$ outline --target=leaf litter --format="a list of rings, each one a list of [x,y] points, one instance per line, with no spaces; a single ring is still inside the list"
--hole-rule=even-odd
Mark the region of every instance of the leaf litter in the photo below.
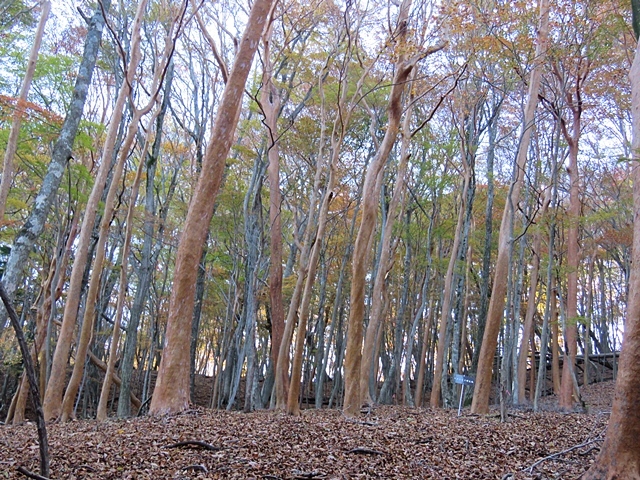
[[[456,411],[395,406],[376,406],[359,419],[349,419],[336,410],[304,410],[299,418],[272,411],[260,411],[248,414],[198,408],[179,415],[159,418],[147,417],[124,420],[112,419],[104,423],[88,420],[48,425],[52,479],[321,479],[331,480],[412,478],[429,479],[483,479],[518,480],[575,478],[588,469],[597,456],[608,420],[613,389],[613,382],[585,386],[582,396],[590,407],[588,413],[562,413],[553,410],[556,403],[552,396],[544,400],[544,412],[535,413],[527,409],[510,410],[507,422],[501,423],[497,410],[488,415],[472,415],[465,411],[459,418]],[[38,450],[35,424],[0,426],[0,479],[25,478],[16,469],[21,466],[33,472],[38,471]]]

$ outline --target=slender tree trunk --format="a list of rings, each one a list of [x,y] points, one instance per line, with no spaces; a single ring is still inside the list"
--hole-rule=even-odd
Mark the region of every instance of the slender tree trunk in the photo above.
[[[49,465],[48,438],[43,410],[41,405],[39,387],[36,377],[35,368],[29,353],[29,349],[20,325],[20,321],[12,305],[4,286],[0,282],[0,297],[8,314],[16,336],[25,366],[27,377],[29,382],[32,401],[37,418],[37,427],[39,443],[40,463],[40,470],[42,477],[49,477]]]
[[[107,417],[107,404],[113,376],[115,372],[115,364],[120,335],[120,325],[128,283],[128,265],[133,227],[133,219],[144,166],[149,146],[152,129],[147,127],[147,134],[131,191],[126,220],[126,230],[124,242],[122,249],[122,261],[120,267],[119,290],[116,306],[113,330],[106,373],[104,379],[97,409],[97,421],[104,421]],[[167,101],[166,96],[161,107],[151,119],[148,125],[151,125],[156,117],[166,111]],[[105,207],[105,216],[103,222],[111,208],[109,194]],[[118,181],[115,174],[109,193],[115,190],[114,186]],[[110,222],[104,222],[103,227],[107,230]],[[125,141],[125,150],[129,150]],[[96,254],[96,262],[100,257]],[[108,234],[105,229],[104,235]],[[85,310],[85,321],[87,321]],[[100,266],[96,263],[96,267]]]
[[[71,419],[73,406],[84,371],[84,366],[87,352],[93,333],[94,319],[96,315],[95,306],[98,299],[98,292],[100,285],[100,278],[104,267],[106,244],[110,226],[116,207],[116,196],[120,186],[120,180],[124,169],[124,165],[131,149],[138,130],[138,124],[144,110],[136,110],[131,121],[126,137],[120,152],[119,158],[114,167],[112,180],[105,201],[104,212],[102,216],[95,256],[94,265],[90,280],[86,301],[80,337],[78,343],[73,371],[63,399],[61,422]],[[106,417],[106,397],[103,406],[104,421]],[[148,124],[151,125],[159,112],[159,108]],[[114,335],[119,336],[119,325],[114,331]],[[107,370],[110,377],[113,373],[112,368]],[[112,347],[117,348],[116,342],[112,342]],[[142,159],[147,154],[145,149]],[[121,288],[125,288],[125,284],[121,284]],[[125,244],[125,254],[128,248]],[[126,270],[125,264],[122,270]]]
[[[341,335],[340,328],[336,328],[336,324],[340,321],[340,313],[343,308],[343,292],[347,265],[350,259],[351,253],[351,245],[355,230],[357,214],[354,214],[352,219],[347,242],[347,247],[344,253],[341,264],[331,318],[331,324],[329,336],[324,352],[321,366],[317,376],[315,404],[316,408],[321,408],[323,402],[324,382],[326,375],[326,371],[331,344],[334,333],[337,329],[336,337]],[[338,350],[338,342],[336,339],[336,350]],[[334,383],[337,381],[334,375]]]
[[[282,294],[282,279],[283,275],[282,258],[283,253],[281,212],[282,200],[280,189],[279,160],[279,149],[277,121],[281,101],[273,83],[273,72],[270,55],[271,35],[273,28],[273,17],[263,39],[264,47],[263,62],[264,60],[263,81],[260,100],[265,117],[264,122],[267,127],[269,139],[268,157],[269,203],[270,261],[269,266],[269,290],[271,310],[271,359],[274,372],[277,368],[278,355],[284,332],[284,308]]]
[[[410,104],[405,113],[402,128],[402,136],[396,180],[391,200],[387,210],[387,214],[380,240],[380,255],[374,282],[371,308],[364,343],[361,368],[360,389],[360,395],[364,403],[372,404],[373,400],[369,385],[376,382],[371,380],[372,366],[378,361],[374,353],[378,331],[384,327],[383,308],[383,291],[392,261],[392,256],[395,249],[391,247],[394,226],[401,211],[404,207],[406,196],[406,178],[410,154],[412,106]],[[415,75],[411,74],[408,88],[411,89],[411,83]]]
[[[578,317],[577,306],[579,255],[578,232],[580,217],[579,180],[578,167],[578,142],[581,130],[580,116],[581,112],[581,105],[572,108],[573,116],[572,134],[570,138],[565,129],[565,136],[569,142],[569,166],[568,170],[570,182],[570,202],[568,219],[569,223],[567,241],[567,321],[565,327],[564,336],[567,347],[564,358],[559,404],[562,409],[571,410],[574,404],[573,393],[574,387],[571,373],[574,369],[577,350],[577,338],[578,334],[577,327]]]
[[[50,267],[50,271],[49,276],[43,287],[44,300],[37,313],[36,330],[36,339],[31,350],[32,358],[35,365],[38,365],[38,357],[42,358],[42,348],[47,337],[47,325],[50,318],[52,305],[56,302],[61,295],[64,282],[66,278],[64,274],[75,238],[76,234],[78,217],[76,216],[69,227],[69,232],[66,245],[62,246],[62,250],[60,258],[55,258]],[[16,393],[17,397],[14,411],[12,421],[14,425],[23,423],[25,419],[24,415],[28,397],[29,389],[29,385],[27,377],[23,374],[22,380]],[[45,378],[40,378],[41,393]],[[41,377],[43,376],[41,367]],[[11,419],[7,418],[7,422]]]
[[[40,3],[41,13],[34,40],[29,57],[25,74],[20,91],[18,96],[7,143],[5,150],[3,167],[0,185],[0,223],[4,221],[7,200],[13,177],[14,171],[14,157],[17,150],[18,140],[22,118],[25,113],[27,98],[33,78],[46,23],[48,19],[51,8],[51,4],[50,0],[42,0]]]
[[[348,416],[358,415],[363,400],[360,387],[365,299],[365,279],[369,257],[369,252],[377,215],[377,201],[380,191],[382,174],[389,155],[396,142],[402,115],[402,99],[406,84],[414,68],[419,60],[444,47],[440,46],[425,51],[419,56],[408,60],[405,53],[400,53],[396,66],[387,108],[388,116],[387,129],[374,158],[367,168],[363,190],[362,217],[354,247],[348,330],[345,360],[345,389],[343,409]],[[406,37],[411,0],[403,0],[398,16],[395,38],[399,49],[403,51]]]
[[[457,261],[460,248],[460,244],[463,236],[462,231],[464,223],[467,203],[466,196],[469,189],[470,176],[470,172],[467,171],[464,178],[463,187],[461,190],[460,206],[454,238],[447,270],[445,277],[443,299],[437,345],[436,361],[434,369],[434,373],[433,384],[430,397],[430,407],[435,408],[441,406],[442,386],[442,373],[444,365],[445,353],[447,349],[446,334],[451,314],[452,302],[452,292],[454,277],[454,269]]]
[[[411,395],[410,374],[414,340],[418,326],[419,321],[423,319],[427,308],[431,271],[431,249],[432,235],[435,213],[435,208],[429,220],[429,224],[426,243],[426,268],[420,294],[420,304],[415,314],[407,342],[406,367],[405,365],[403,396],[405,405],[416,406],[420,407],[422,405],[417,401],[422,399],[422,390],[425,366],[424,361],[428,337],[428,332],[430,329],[430,321],[428,321],[424,328],[422,346],[417,362],[416,371],[416,375],[417,383],[415,395],[416,400],[415,405]]]
[[[289,370],[289,350],[301,302],[304,302],[303,289],[310,288],[313,284],[317,259],[317,254],[314,258],[312,247],[322,240],[318,233],[319,229],[314,223],[317,201],[317,194],[321,189],[322,174],[324,173],[324,151],[326,122],[324,88],[325,70],[319,76],[318,82],[321,99],[321,117],[319,149],[313,187],[309,203],[308,225],[305,230],[296,285],[290,302],[284,329],[283,337],[278,356],[275,380],[275,397],[276,408],[284,410],[285,404],[290,404],[288,368]],[[341,113],[335,119],[331,136],[331,153],[327,183],[334,182],[335,171],[345,133],[345,129],[349,122],[350,117],[356,105],[355,100],[345,109],[349,93],[347,67],[341,74],[340,82],[341,92],[338,103],[338,108]],[[325,189],[323,201],[318,212],[317,224],[326,223],[326,214],[321,213],[328,208],[328,203],[334,194],[330,187]],[[371,67],[368,67],[358,81],[353,94],[353,100],[358,97],[365,78]],[[291,413],[295,413],[295,407],[291,408],[287,406]],[[313,276],[310,280],[306,281],[307,274]],[[326,225],[321,228],[324,233]]]
[[[517,383],[518,387],[514,403],[521,404],[525,402],[526,373],[527,369],[528,346],[534,331],[534,316],[537,304],[536,299],[536,293],[539,274],[540,258],[540,254],[542,242],[542,233],[539,229],[534,232],[534,241],[532,251],[532,261],[529,290],[527,300],[527,307],[518,357],[517,376]],[[544,219],[551,199],[552,188],[549,188],[545,196],[539,218]],[[530,386],[530,392],[533,393],[534,389],[533,383]],[[532,362],[531,368],[535,369],[535,364]]]
[[[256,320],[258,312],[258,278],[262,245],[261,233],[263,229],[261,191],[263,183],[264,172],[266,165],[263,160],[261,151],[255,160],[253,172],[249,187],[245,196],[243,208],[244,214],[244,229],[246,256],[245,271],[244,306],[244,352],[242,356],[247,359],[245,382],[244,412],[255,410],[255,404],[253,396],[254,390],[254,381],[256,377]],[[242,366],[240,361],[237,366],[239,370]],[[236,377],[239,381],[240,374]]]
[[[333,155],[332,161],[329,167],[330,171],[325,193],[319,211],[318,226],[313,247],[311,252],[301,305],[296,338],[295,350],[292,367],[291,379],[287,402],[287,413],[294,415],[300,415],[299,402],[303,347],[306,336],[307,325],[313,285],[315,281],[316,272],[318,260],[322,246],[325,233],[330,202],[334,195],[333,188],[338,155],[337,153]]]
[[[487,320],[482,343],[471,410],[474,413],[488,413],[491,388],[492,369],[503,312],[507,287],[506,280],[509,267],[509,247],[512,240],[509,236],[509,221],[519,202],[521,189],[524,181],[529,143],[540,88],[542,68],[546,53],[548,40],[549,6],[548,0],[540,0],[540,20],[538,30],[535,64],[532,70],[529,85],[528,99],[523,120],[523,128],[516,161],[515,178],[503,213],[499,236],[498,251],[494,275],[494,280]]]
[[[122,383],[118,403],[118,417],[122,418],[130,416],[130,405],[129,401],[134,360],[136,348],[139,322],[144,310],[153,276],[153,271],[160,253],[164,230],[164,226],[170,201],[174,193],[180,167],[176,165],[169,183],[167,197],[156,220],[156,204],[154,196],[155,175],[162,139],[162,127],[165,115],[163,99],[163,107],[156,121],[156,133],[151,154],[145,159],[146,171],[144,236],[138,278],[137,288],[130,315],[125,343],[122,355],[121,366]],[[165,99],[169,98],[173,77],[173,64],[170,64],[165,83]],[[154,232],[157,219],[159,223],[158,230]],[[154,249],[154,239],[156,248]]]
[[[490,296],[491,258],[493,227],[494,180],[494,166],[496,141],[498,126],[498,114],[488,126],[488,139],[489,143],[486,162],[487,190],[487,196],[485,212],[485,230],[484,245],[482,267],[482,280],[480,290],[480,309],[478,313],[478,323],[477,330],[475,334],[475,343],[471,367],[471,372],[476,372],[482,340],[486,323],[486,319]]]
[[[243,37],[239,45],[234,64],[224,91],[211,134],[211,139],[204,158],[202,169],[188,212],[177,254],[168,318],[165,346],[150,409],[152,415],[162,415],[179,412],[188,408],[189,396],[189,338],[195,292],[195,278],[203,243],[206,238],[213,212],[214,200],[221,184],[227,155],[231,147],[238,120],[245,83],[273,0],[256,0],[251,9]]]

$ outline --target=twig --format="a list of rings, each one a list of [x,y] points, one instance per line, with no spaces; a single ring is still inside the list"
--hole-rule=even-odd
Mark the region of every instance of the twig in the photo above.
[[[377,455],[385,455],[385,453],[381,451],[366,448],[362,447],[357,447],[345,452],[348,454],[356,454]]]
[[[140,406],[138,410],[137,415],[139,418],[142,414],[143,408],[152,400],[152,396],[149,396]]]
[[[577,449],[581,448],[596,442],[603,441],[603,438],[597,437],[566,449],[562,451],[549,455],[537,461],[529,467],[526,467],[520,471],[529,470],[529,473],[533,473],[533,469],[540,464],[550,459],[552,459],[570,452]]]
[[[195,446],[203,448],[207,450],[213,451],[217,451],[221,450],[221,447],[217,447],[202,441],[193,440],[189,441],[183,441],[173,444],[165,446],[164,448],[175,448],[187,446]]]
[[[595,450],[599,450],[601,448],[598,446],[594,445],[587,449],[588,450],[581,452],[577,452],[580,454],[578,455],[584,456],[588,455],[591,451]]]
[[[29,471],[23,467],[21,466],[17,468],[17,471],[30,478],[37,480],[51,480],[47,477],[45,477]]]

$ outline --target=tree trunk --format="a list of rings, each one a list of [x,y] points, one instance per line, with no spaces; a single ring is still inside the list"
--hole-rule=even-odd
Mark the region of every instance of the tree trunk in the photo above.
[[[180,412],[188,408],[189,396],[189,338],[195,292],[195,279],[203,243],[206,238],[213,211],[214,201],[221,184],[227,155],[231,147],[240,112],[244,88],[263,29],[272,4],[272,0],[256,0],[251,9],[243,37],[239,45],[234,64],[224,91],[211,134],[211,139],[203,161],[202,171],[190,204],[177,254],[167,325],[166,342],[149,412],[154,415],[162,415]]]
[[[40,399],[40,393],[33,362],[21,328],[19,319],[2,284],[0,282],[0,297],[10,318],[16,337],[18,341],[30,387],[31,396],[34,408],[37,418],[37,427],[39,443],[40,463],[40,469],[41,475],[45,478],[49,476],[49,464],[48,439],[44,415]]]
[[[308,269],[300,310],[294,355],[293,360],[290,386],[287,401],[287,413],[294,415],[300,415],[299,400],[303,350],[307,327],[313,285],[315,281],[316,270],[326,228],[329,206],[334,194],[333,188],[339,148],[336,148],[329,169],[327,186],[319,211],[318,225],[313,246],[309,260]]]
[[[31,352],[34,364],[38,364],[38,357],[43,357],[42,347],[47,339],[48,325],[50,318],[53,304],[60,298],[66,277],[64,274],[76,234],[78,218],[76,215],[69,227],[69,234],[65,245],[63,245],[59,257],[55,257],[51,264],[49,276],[43,287],[44,300],[37,313],[36,328],[36,338]],[[27,377],[24,373],[19,386],[12,421],[14,425],[23,423],[25,419],[24,415],[28,397],[29,385]],[[40,380],[41,392],[45,382],[46,370],[44,376],[41,369],[41,376]],[[41,359],[41,367],[44,365]],[[8,417],[6,422],[10,421]]]
[[[33,78],[46,23],[48,19],[51,8],[51,4],[50,0],[42,0],[40,4],[41,12],[33,44],[30,53],[25,74],[17,100],[7,143],[5,150],[3,167],[0,185],[0,223],[4,221],[7,200],[13,177],[14,171],[14,157],[17,150],[18,140],[22,118],[25,113],[27,98]]]
[[[347,415],[353,416],[358,414],[363,400],[360,387],[365,299],[365,279],[369,257],[369,251],[377,216],[377,202],[381,185],[380,179],[389,155],[396,141],[402,115],[402,98],[407,81],[417,62],[421,57],[407,60],[405,53],[400,53],[397,62],[387,108],[388,116],[387,129],[376,155],[367,168],[363,190],[362,217],[354,247],[349,317],[345,363],[345,389],[343,409]],[[411,0],[403,0],[399,11],[395,36],[398,48],[402,51],[407,31]]]
[[[273,83],[273,74],[270,54],[271,38],[273,27],[273,19],[271,19],[268,30],[263,39],[264,47],[263,61],[264,65],[261,95],[260,100],[265,117],[264,122],[268,130],[268,155],[269,205],[270,258],[269,263],[269,294],[271,309],[271,359],[274,372],[277,368],[278,355],[284,332],[284,308],[282,294],[283,271],[282,262],[283,249],[282,238],[282,224],[281,213],[282,201],[280,189],[279,159],[279,148],[277,122],[281,101]]]
[[[134,181],[131,190],[126,220],[126,230],[124,242],[122,249],[122,261],[120,267],[119,290],[116,305],[116,311],[109,355],[107,363],[107,369],[104,379],[97,409],[97,421],[104,421],[107,417],[107,404],[113,376],[115,372],[115,364],[120,335],[120,325],[128,283],[128,266],[135,209],[144,166],[148,151],[152,129],[146,128],[147,134]],[[149,121],[150,126],[157,117],[164,114],[168,105],[168,96],[165,97],[160,108]],[[110,195],[108,195],[105,207],[104,221],[112,207],[110,203]],[[120,182],[116,178],[120,175],[114,174],[109,194],[115,190],[113,186]],[[166,78],[170,83],[172,76],[172,70],[171,66]],[[97,262],[94,268],[94,272],[102,270]],[[105,222],[104,226],[106,235],[110,222]],[[128,151],[129,149],[125,140],[124,151]],[[100,257],[96,253],[96,263]],[[135,114],[133,120],[137,123],[137,119]],[[133,135],[138,130],[136,126]],[[85,310],[85,322],[87,319]]]
[[[193,317],[192,322],[190,340],[190,397],[192,402],[195,403],[194,395],[196,371],[196,363],[198,340],[202,310],[202,306],[204,299],[206,275],[207,241],[205,239],[201,255],[201,259],[198,265],[198,272],[196,280],[196,288]]]
[[[625,331],[611,414],[604,444],[596,461],[582,478],[588,480],[640,479],[640,450],[637,445],[640,434],[640,368],[640,168],[638,164],[640,148],[640,44],[636,51],[630,74],[632,93],[632,118],[633,146],[632,163],[634,206],[634,227],[631,275],[629,285],[629,294],[625,325]]]
[[[578,231],[580,218],[580,210],[578,161],[578,142],[581,131],[581,105],[572,107],[573,119],[571,136],[565,131],[565,137],[569,143],[569,166],[568,170],[570,182],[570,202],[568,219],[569,223],[567,241],[567,320],[565,326],[564,337],[567,347],[564,358],[559,403],[561,409],[571,410],[574,404],[573,393],[573,379],[571,373],[574,369],[577,350],[577,325],[578,319],[577,304],[579,256]]]
[[[168,213],[170,201],[174,194],[180,165],[176,166],[168,186],[166,199],[157,218],[154,188],[157,163],[160,155],[160,149],[162,141],[162,127],[164,120],[164,110],[161,111],[156,121],[156,132],[152,152],[146,157],[145,213],[143,230],[144,234],[140,265],[138,269],[138,277],[137,288],[130,315],[125,343],[123,350],[120,369],[122,377],[122,383],[118,403],[118,417],[122,418],[130,416],[130,403],[131,379],[136,348],[139,322],[144,310],[158,257],[161,251],[165,221]],[[173,84],[173,64],[170,64],[165,83],[165,98],[169,99],[169,93]],[[158,230],[154,233],[156,220],[159,224]]]
[[[471,367],[471,372],[476,372],[482,340],[486,323],[486,319],[490,297],[491,259],[493,228],[494,179],[494,167],[496,140],[498,129],[498,114],[496,114],[491,122],[488,126],[488,149],[486,163],[487,191],[487,196],[485,212],[485,230],[484,245],[481,276],[482,280],[480,290],[480,308],[478,314],[478,323],[477,330],[474,337],[475,343]]]
[[[405,405],[420,407],[424,374],[424,361],[428,336],[428,332],[430,329],[430,321],[428,321],[424,328],[422,346],[417,362],[416,369],[416,375],[417,383],[415,396],[416,400],[415,405],[411,393],[410,378],[411,364],[411,360],[413,353],[414,337],[418,328],[418,324],[424,317],[427,308],[431,271],[431,251],[432,233],[436,210],[434,205],[433,213],[429,219],[429,224],[425,249],[426,253],[426,268],[420,294],[420,304],[415,314],[407,342],[406,367],[405,365],[403,396]]]
[[[499,236],[498,251],[494,275],[494,280],[487,320],[482,342],[471,409],[472,413],[488,413],[491,388],[492,369],[497,343],[498,335],[502,321],[507,286],[506,282],[509,265],[509,251],[512,240],[509,236],[510,229],[509,225],[511,216],[516,210],[525,176],[528,147],[536,109],[541,80],[542,67],[546,53],[548,40],[549,6],[548,0],[540,0],[540,15],[536,51],[535,64],[531,72],[527,104],[525,110],[521,137],[516,162],[515,178],[503,213]]]
[[[396,181],[391,199],[387,210],[387,214],[380,240],[380,254],[374,282],[369,321],[365,335],[361,369],[360,388],[360,395],[364,403],[372,404],[373,402],[370,385],[376,381],[371,379],[372,367],[377,362],[377,358],[374,354],[379,329],[384,328],[383,307],[383,291],[392,262],[393,254],[396,249],[390,246],[396,221],[405,204],[407,183],[406,178],[410,154],[412,106],[408,105],[402,127],[402,138],[396,177]],[[409,82],[410,91],[415,74],[411,74]]]
[[[542,243],[542,233],[538,227],[534,234],[534,243],[532,249],[532,261],[529,290],[527,300],[527,307],[518,357],[517,376],[517,381],[518,389],[514,399],[514,403],[522,405],[525,401],[525,395],[528,349],[532,335],[533,335],[534,317],[537,305],[536,298],[537,285],[539,276],[540,254]],[[540,215],[541,220],[544,219],[551,199],[552,186],[546,192]],[[530,386],[530,398],[533,398],[534,387],[532,383]],[[533,362],[530,368],[535,369],[535,365]]]
[[[96,315],[95,309],[100,283],[100,279],[104,266],[106,244],[110,226],[116,209],[116,196],[120,186],[120,181],[124,167],[137,133],[140,119],[147,109],[141,110],[136,109],[129,125],[127,135],[120,151],[119,158],[114,166],[111,183],[106,198],[98,236],[94,264],[90,279],[80,336],[77,347],[73,372],[63,399],[61,421],[66,421],[71,418],[74,401],[84,372],[84,366],[88,347],[93,335],[94,319]],[[105,416],[98,420],[104,420],[106,416],[106,398],[104,398],[103,412],[98,411]],[[162,68],[157,68],[154,84],[157,84]],[[159,113],[159,107],[149,121],[150,126]],[[154,105],[157,91],[153,95],[149,106]],[[114,337],[119,335],[119,326],[114,328]],[[142,157],[145,157],[148,146],[148,139]],[[114,371],[112,366],[107,372],[110,377]],[[127,254],[128,247],[126,244],[123,252]],[[112,347],[117,347],[116,342],[112,341]],[[140,170],[136,180],[140,181]],[[121,289],[125,288],[125,284],[120,284]],[[126,263],[121,268],[126,271]],[[140,186],[136,185],[134,191]],[[113,358],[115,362],[115,349]]]
[[[434,373],[433,384],[430,397],[430,407],[435,408],[441,406],[442,381],[445,353],[447,346],[445,339],[451,313],[452,303],[452,290],[454,278],[454,270],[458,257],[462,235],[467,203],[466,196],[469,190],[471,177],[471,173],[467,170],[465,174],[460,201],[460,206],[454,238],[447,270],[444,282],[444,289],[440,323],[437,342],[437,346],[436,361],[434,369]]]

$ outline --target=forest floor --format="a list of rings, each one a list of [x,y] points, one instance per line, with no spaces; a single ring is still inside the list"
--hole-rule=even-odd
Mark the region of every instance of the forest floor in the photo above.
[[[548,396],[544,402],[545,412],[509,409],[507,421],[501,424],[498,409],[487,415],[470,415],[467,409],[459,418],[456,410],[436,410],[389,406],[376,407],[356,420],[348,419],[337,410],[305,410],[299,418],[269,411],[261,411],[249,414],[198,408],[179,415],[162,418],[144,417],[126,420],[111,420],[103,423],[87,420],[48,425],[52,479],[68,479],[298,479],[414,478],[419,479],[575,479],[595,460],[608,421],[613,390],[612,381],[586,386],[582,391],[588,413],[561,413],[554,411],[555,399]],[[0,478],[26,478],[16,471],[19,465],[33,472],[38,472],[38,448],[35,425],[0,426]],[[179,444],[200,441],[201,445]]]

